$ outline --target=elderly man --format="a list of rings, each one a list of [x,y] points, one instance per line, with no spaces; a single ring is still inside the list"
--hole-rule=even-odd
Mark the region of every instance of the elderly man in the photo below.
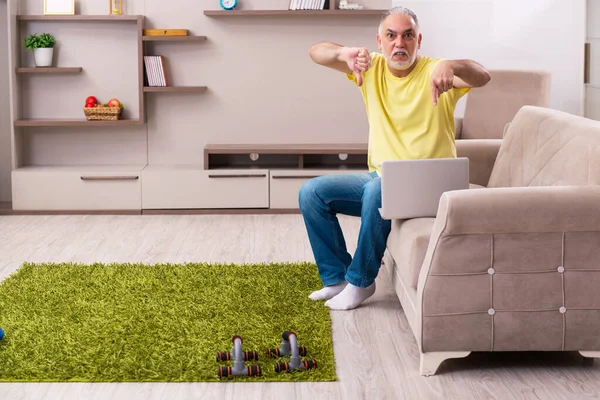
[[[359,88],[364,100],[370,127],[368,145],[368,173],[342,174],[323,176],[311,179],[304,184],[299,193],[299,205],[324,288],[312,293],[309,297],[314,300],[327,300],[325,305],[335,310],[354,309],[375,292],[375,279],[378,273],[391,227],[390,221],[381,219],[378,210],[381,206],[380,166],[383,160],[399,160],[456,157],[454,113],[458,100],[472,88],[485,85],[490,79],[489,73],[479,64],[470,60],[449,60],[419,55],[422,37],[417,16],[411,11],[402,7],[395,7],[383,14],[376,39],[380,53],[371,53],[365,48],[344,46],[329,42],[318,43],[311,47],[310,56],[315,63],[340,71]],[[345,241],[337,217],[337,213],[361,217],[361,222],[356,251],[353,258],[347,251]]]

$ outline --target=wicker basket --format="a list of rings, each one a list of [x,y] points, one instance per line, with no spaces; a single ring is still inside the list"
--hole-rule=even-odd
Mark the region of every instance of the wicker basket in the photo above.
[[[121,117],[123,109],[122,107],[91,107],[83,109],[86,117],[88,121],[97,120],[119,120]]]

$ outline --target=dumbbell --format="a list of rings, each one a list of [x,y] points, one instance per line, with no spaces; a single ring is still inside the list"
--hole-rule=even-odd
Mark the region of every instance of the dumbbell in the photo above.
[[[233,367],[225,366],[219,366],[217,373],[219,377],[238,376],[246,375],[247,376],[259,376],[263,374],[259,365],[254,365],[246,366],[244,363],[245,360],[258,360],[258,355],[256,351],[248,352],[242,352],[242,338],[236,334],[232,339],[233,344],[231,353],[223,352],[217,352],[217,361],[228,361],[229,359],[233,359],[234,363]]]
[[[269,348],[266,352],[267,356],[271,358],[275,358],[284,356],[291,355],[292,351],[291,350],[291,346],[289,337],[292,332],[288,331],[284,331],[282,335],[282,340],[280,348]],[[300,356],[306,356],[307,350],[305,346],[297,346],[298,352]]]
[[[218,371],[218,376],[222,378],[227,377],[231,375],[238,376],[242,375],[253,376],[261,376],[262,372],[259,365],[254,365],[250,366],[244,366],[242,370],[237,370],[231,367],[227,366],[219,366]]]
[[[314,360],[302,361],[298,362],[300,363],[284,362],[279,362],[275,364],[275,372],[284,372],[284,371],[288,372],[294,370],[300,370],[317,369],[317,362],[313,359]]]
[[[217,352],[216,360],[219,362],[220,361],[226,361],[235,360],[235,357],[233,352]],[[254,351],[246,351],[241,353],[243,361],[247,361],[254,360],[258,360],[258,352]]]
[[[275,372],[279,373],[285,371],[287,372],[295,370],[304,370],[315,369],[317,368],[317,364],[316,360],[302,361],[300,357],[300,347],[298,346],[296,334],[293,332],[285,331],[282,336],[283,340],[282,345],[282,350],[287,351],[288,346],[291,353],[290,358],[290,362],[277,362],[274,367]],[[302,347],[304,355],[306,355],[306,349]],[[286,341],[286,347],[283,346]]]

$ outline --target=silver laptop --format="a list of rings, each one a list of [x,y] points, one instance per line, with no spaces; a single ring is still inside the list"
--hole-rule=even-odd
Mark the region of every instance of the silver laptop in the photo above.
[[[404,219],[424,217],[436,217],[440,199],[444,192],[469,188],[469,160],[465,157],[459,158],[445,158],[393,161],[383,161],[381,168],[381,183],[382,207],[379,211],[384,219]]]

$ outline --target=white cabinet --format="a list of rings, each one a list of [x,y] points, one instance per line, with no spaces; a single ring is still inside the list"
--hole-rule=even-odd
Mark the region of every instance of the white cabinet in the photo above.
[[[600,120],[600,86],[598,87],[588,86],[586,89],[586,100],[585,117],[596,120]]]
[[[13,210],[20,210],[141,210],[141,171],[144,166],[120,166],[100,167],[90,166],[50,167],[28,166],[12,170]]]
[[[147,209],[215,209],[248,208],[269,208],[269,171],[265,169],[253,169],[205,170],[200,167],[189,166],[159,165],[152,165],[145,168],[142,173],[142,208]]]
[[[368,172],[367,161],[367,145],[363,143],[316,144],[241,144],[206,144],[204,155],[204,164],[205,174],[268,174],[266,192],[259,191],[257,180],[239,181],[236,185],[248,186],[252,182],[252,191],[247,190],[244,195],[240,190],[235,191],[240,197],[234,200],[221,195],[219,191],[211,193],[211,197],[223,204],[226,200],[241,208],[257,208],[251,204],[258,202],[257,193],[266,194],[266,199],[261,198],[261,204],[273,210],[298,210],[298,196],[300,188],[308,179],[327,174]],[[223,185],[224,192],[231,192],[232,188],[224,188],[229,185]],[[219,209],[225,206],[214,205]]]
[[[358,144],[341,146],[275,145],[255,149],[253,145],[229,145],[223,149],[212,147],[210,162],[202,165],[183,164],[145,165],[65,166],[26,166],[12,170],[13,209],[36,211],[88,211],[133,210],[141,213],[145,210],[235,210],[271,210],[275,213],[285,210],[298,210],[298,195],[301,187],[307,180],[324,175],[369,172],[366,163],[366,146]]]

